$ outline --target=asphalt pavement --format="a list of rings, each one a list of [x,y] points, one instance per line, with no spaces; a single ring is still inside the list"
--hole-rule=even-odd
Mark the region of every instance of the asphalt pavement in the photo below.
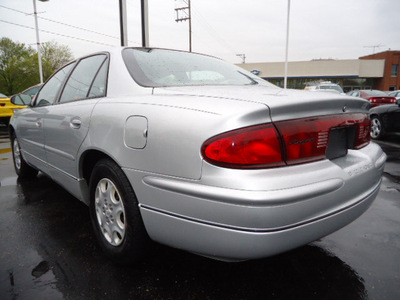
[[[292,251],[274,257],[238,263],[228,263],[216,261],[178,250],[155,244],[144,261],[132,267],[117,266],[103,255],[95,240],[92,230],[87,207],[69,194],[45,175],[41,174],[34,180],[20,181],[14,172],[9,138],[5,127],[0,127],[0,299],[221,299],[400,299],[400,134],[379,143],[388,156],[383,181],[379,195],[368,211],[358,219],[344,228],[318,241]]]

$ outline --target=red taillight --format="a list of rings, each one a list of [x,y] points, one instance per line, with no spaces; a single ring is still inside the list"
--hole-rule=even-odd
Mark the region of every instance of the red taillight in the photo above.
[[[348,148],[360,149],[369,143],[369,119],[366,114],[345,114],[338,115],[310,118],[279,122],[276,125],[285,142],[285,146],[287,155],[285,160],[289,164],[295,164],[309,161],[313,161],[325,158],[325,154],[328,147],[330,133],[332,129],[339,128],[350,128],[355,129],[356,135],[353,140],[354,144],[348,146]]]
[[[370,97],[368,100],[372,103],[376,103],[377,102],[375,98],[374,97]]]
[[[0,103],[1,108],[2,107],[5,107],[5,103]]]
[[[392,102],[390,103],[396,103],[397,101],[397,99],[396,98],[392,98],[390,101]]]
[[[219,166],[238,168],[256,168],[273,167],[296,164],[325,159],[332,130],[340,129],[345,136],[342,150],[351,149],[359,149],[367,145],[370,141],[370,121],[367,114],[359,114],[348,114],[309,118],[278,122],[274,124],[267,124],[244,128],[219,135],[206,141],[202,147],[202,154],[206,161]]]
[[[222,166],[241,168],[250,168],[255,167],[257,168],[269,166],[270,167],[284,165],[282,158],[282,152],[277,132],[272,124],[266,124],[258,126],[249,127],[229,132],[222,134],[210,139],[203,144],[202,151],[203,157],[210,163]]]

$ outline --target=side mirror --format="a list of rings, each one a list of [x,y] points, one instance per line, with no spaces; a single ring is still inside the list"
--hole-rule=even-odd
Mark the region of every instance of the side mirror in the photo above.
[[[30,104],[31,102],[31,96],[24,94],[19,94],[12,96],[10,99],[11,103],[15,104],[16,105],[22,106],[26,106]]]

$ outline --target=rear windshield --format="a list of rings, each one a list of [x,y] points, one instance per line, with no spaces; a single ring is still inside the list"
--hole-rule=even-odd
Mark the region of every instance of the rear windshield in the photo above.
[[[367,95],[377,97],[377,96],[381,97],[384,96],[388,96],[387,94],[382,91],[376,90],[371,90],[369,91],[365,91]]]
[[[343,91],[341,87],[336,85],[324,85],[326,86],[321,85],[320,88],[320,89],[329,90],[335,90],[341,93],[343,93]]]
[[[182,86],[205,85],[252,85],[256,84],[273,85],[260,78],[234,65],[228,63],[216,58],[204,55],[185,52],[161,49],[127,48],[123,50],[123,57],[129,72],[135,81],[140,85],[148,87]]]

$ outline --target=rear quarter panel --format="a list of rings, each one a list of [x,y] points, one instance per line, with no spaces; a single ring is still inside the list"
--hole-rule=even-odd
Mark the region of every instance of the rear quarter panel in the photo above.
[[[268,107],[263,104],[229,100],[225,99],[201,98],[193,96],[161,95],[159,96],[135,96],[120,98],[110,98],[104,99],[97,104],[93,112],[89,133],[81,149],[81,153],[91,149],[97,149],[112,157],[121,167],[125,168],[183,178],[200,179],[202,166],[201,147],[204,141],[217,134],[237,128],[261,123],[270,122]],[[136,149],[128,146],[125,139],[129,134],[126,128],[126,121],[133,116],[144,117],[147,121],[147,140],[143,149]]]

